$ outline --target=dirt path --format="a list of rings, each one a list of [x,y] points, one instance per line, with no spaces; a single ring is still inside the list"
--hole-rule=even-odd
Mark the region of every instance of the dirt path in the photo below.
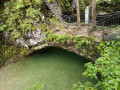
[[[69,35],[76,35],[77,36],[78,35],[86,37],[91,36],[92,36],[96,37],[96,41],[98,42],[102,39],[103,35],[103,29],[99,27],[98,27],[94,30],[90,31],[91,29],[91,25],[86,25],[84,24],[80,26],[78,26],[74,24],[69,24],[67,28],[66,28],[61,24],[60,23],[55,25],[54,24],[53,28],[50,29],[53,30],[54,33],[58,35],[63,35],[61,34],[67,33]],[[105,35],[107,35],[111,33],[112,32],[108,29],[105,29],[104,32]]]

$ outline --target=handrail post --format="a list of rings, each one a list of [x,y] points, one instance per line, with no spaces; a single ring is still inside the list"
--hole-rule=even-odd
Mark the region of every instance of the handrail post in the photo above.
[[[79,6],[79,0],[76,0],[76,5],[77,17],[77,25],[80,25],[80,6],[79,8],[80,4]]]
[[[92,0],[92,20],[93,24],[92,22],[92,28],[96,27],[96,0]]]

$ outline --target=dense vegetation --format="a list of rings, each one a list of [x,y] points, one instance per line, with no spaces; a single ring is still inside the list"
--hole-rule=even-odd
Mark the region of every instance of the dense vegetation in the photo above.
[[[44,0],[12,0],[9,2],[5,3],[5,9],[1,19],[4,20],[0,25],[0,33],[4,31],[12,32],[13,38],[17,38],[26,33],[32,30],[35,30],[36,28],[34,24],[36,22],[37,22],[41,23],[40,27],[41,28],[47,30],[46,32],[47,38],[45,39],[49,42],[59,42],[65,45],[68,39],[71,43],[71,44],[75,43],[75,46],[81,50],[84,53],[92,57],[99,53],[100,55],[100,57],[93,63],[88,63],[85,65],[87,68],[85,72],[82,74],[86,77],[94,78],[95,79],[99,81],[95,84],[95,85],[90,82],[88,82],[84,84],[79,83],[74,85],[73,89],[78,90],[116,90],[119,88],[120,82],[120,41],[102,42],[98,43],[100,44],[95,44],[92,40],[94,39],[92,38],[87,39],[79,36],[76,37],[72,36],[67,36],[67,34],[61,35],[63,36],[56,35],[53,33],[51,33],[49,28],[46,23],[42,23],[41,24],[43,14],[46,18],[47,21],[55,16],[51,15],[48,13],[49,9],[48,9],[43,1]],[[2,38],[1,37],[0,45],[1,43],[0,50],[0,62],[9,58],[21,52],[25,53],[24,52],[22,49],[18,49],[17,47],[12,46],[11,41],[10,42],[6,41],[1,41],[6,39]],[[108,2],[98,0],[100,1],[97,2],[98,6],[99,4],[98,9],[100,9],[102,5],[103,7],[104,5],[103,9],[108,12],[119,10],[120,6],[120,0],[112,0]],[[61,8],[66,11],[72,11],[71,2],[71,0],[58,0],[60,3]],[[81,4],[83,3],[85,8],[85,5],[90,5],[91,2],[87,0],[81,0]],[[17,32],[17,34],[15,33],[14,35],[14,32]],[[53,0],[49,0],[50,2]],[[97,52],[92,52],[95,51]]]
[[[101,11],[108,12],[112,12],[119,11],[120,9],[120,0],[112,0],[106,1],[102,0],[98,0],[97,5],[97,6],[100,12]]]
[[[98,83],[95,85],[94,85],[89,82],[88,82],[83,85],[80,83],[77,85],[75,85],[75,88],[79,88],[81,90],[81,89],[85,90],[83,89],[90,90],[118,90],[120,83],[120,41],[113,41],[111,42],[101,42],[98,47],[98,49],[99,49],[101,53],[101,57],[98,58],[95,63],[87,63],[86,65],[87,69],[86,70],[83,74],[84,76],[96,79],[97,81],[98,79]],[[89,87],[86,87],[87,86]]]
[[[13,41],[6,41],[4,37],[0,34],[0,38],[1,36],[0,41],[0,63],[3,62],[13,56],[19,53],[22,49],[23,48],[19,49],[21,48],[18,49],[18,47],[15,47],[13,43],[11,42]]]
[[[29,30],[35,30],[35,26],[33,25],[34,21],[40,21],[41,17],[40,9],[41,9],[40,7],[42,3],[42,1],[40,0],[16,0],[18,1],[11,0],[11,2],[9,2],[5,3],[5,7],[6,7],[3,14],[3,18],[4,22],[2,22],[2,24],[0,28],[0,30],[12,31],[15,30],[13,31],[18,31],[22,33],[26,33]],[[18,37],[20,35],[19,33]]]

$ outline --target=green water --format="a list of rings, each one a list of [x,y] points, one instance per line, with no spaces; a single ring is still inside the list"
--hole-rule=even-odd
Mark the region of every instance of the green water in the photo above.
[[[90,61],[86,59],[77,55],[74,53],[69,52],[59,48],[50,48],[35,52],[32,55],[20,61],[13,63],[10,64],[4,67],[0,70],[0,90],[26,90],[26,88],[30,87],[36,82],[38,82],[45,86],[40,90],[71,90],[72,86],[79,81],[83,82],[82,83],[88,80],[89,79],[84,78],[82,74],[82,71],[83,73],[85,69],[84,64]]]

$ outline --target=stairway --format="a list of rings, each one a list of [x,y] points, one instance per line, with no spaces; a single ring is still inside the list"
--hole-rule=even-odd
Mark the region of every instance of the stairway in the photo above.
[[[66,26],[65,22],[61,15],[62,15],[61,8],[60,7],[55,0],[50,1],[48,0],[44,0],[44,1],[54,15],[56,15],[56,16],[64,25],[65,26]]]

